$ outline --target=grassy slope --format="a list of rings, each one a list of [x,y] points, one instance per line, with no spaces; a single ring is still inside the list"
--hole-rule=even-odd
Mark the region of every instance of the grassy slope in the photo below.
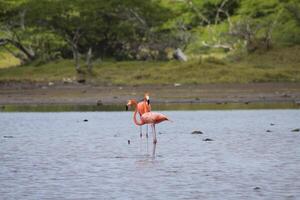
[[[12,66],[16,66],[20,64],[20,61],[16,58],[10,54],[5,52],[0,51],[0,69],[3,68],[11,67]]]
[[[138,85],[147,84],[172,84],[177,83],[188,84],[211,83],[237,83],[260,82],[300,82],[300,46],[290,47],[291,48],[276,49],[263,54],[255,54],[244,56],[240,60],[236,58],[229,58],[221,60],[211,57],[199,59],[194,59],[186,63],[181,63],[176,61],[168,62],[141,62],[135,61],[127,62],[108,62],[96,63],[94,67],[94,71],[93,75],[85,75],[87,80],[95,83],[102,84]],[[40,66],[23,66],[0,69],[0,81],[61,81],[65,78],[77,79],[72,60],[60,60],[62,61],[53,62]]]

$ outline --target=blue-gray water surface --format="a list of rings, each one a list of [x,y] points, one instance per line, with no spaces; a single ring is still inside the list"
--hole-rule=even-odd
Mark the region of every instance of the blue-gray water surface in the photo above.
[[[0,199],[8,200],[13,199],[134,199],[237,199],[300,199],[300,132],[291,132],[300,127],[300,110],[236,110],[234,111],[162,111],[175,122],[164,122],[157,125],[158,140],[155,159],[151,158],[152,144],[152,135],[150,134],[147,148],[147,138],[140,139],[138,128],[133,123],[132,118],[133,112],[83,112],[41,113],[0,113]],[[201,130],[204,134],[190,134],[195,130]],[[209,138],[214,141],[202,141]]]

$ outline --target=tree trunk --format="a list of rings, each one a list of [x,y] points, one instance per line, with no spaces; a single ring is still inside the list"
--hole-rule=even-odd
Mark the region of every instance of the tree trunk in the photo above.
[[[75,68],[78,73],[80,72],[80,63],[79,61],[80,57],[77,44],[72,44],[73,57],[75,65]]]
[[[91,61],[92,57],[92,48],[90,47],[87,54],[86,63],[88,71],[91,72],[92,70],[92,68],[93,66]]]
[[[36,55],[34,54],[35,53],[29,50],[21,44],[22,43],[14,40],[8,39],[0,39],[1,45],[3,46],[7,44],[8,43],[9,43],[14,46],[22,52],[27,56],[28,60],[32,61],[36,59]]]

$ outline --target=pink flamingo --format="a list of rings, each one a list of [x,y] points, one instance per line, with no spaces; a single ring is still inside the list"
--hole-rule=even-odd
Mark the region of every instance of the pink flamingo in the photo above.
[[[141,117],[144,113],[152,111],[151,110],[151,109],[149,93],[145,93],[144,96],[144,97],[143,101],[139,102],[136,107],[137,107],[138,112],[140,116]],[[132,101],[129,100],[126,106],[126,110],[128,110],[128,107],[132,106]],[[140,126],[140,138],[142,138],[142,126]],[[145,127],[147,127],[146,136],[148,139],[148,125]]]
[[[151,124],[153,136],[153,145],[154,143],[153,152],[153,156],[155,156],[155,152],[157,140],[156,135],[155,125],[164,121],[172,121],[168,119],[168,117],[160,113],[152,112],[147,112],[141,115],[140,120],[139,122],[136,118],[136,115],[138,111],[137,106],[137,101],[133,99],[131,100],[130,100],[127,102],[131,105],[135,106],[135,110],[133,118],[135,124],[139,126],[141,126],[145,124]]]

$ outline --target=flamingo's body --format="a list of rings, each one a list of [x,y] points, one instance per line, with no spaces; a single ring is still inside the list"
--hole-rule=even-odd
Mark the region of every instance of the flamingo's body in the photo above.
[[[140,117],[144,114],[151,111],[151,108],[149,94],[147,93],[145,93],[143,101],[142,101],[138,103],[134,100],[129,100],[126,106],[126,110],[127,110],[129,106],[136,105],[137,110],[140,116]],[[140,126],[140,137],[142,137],[142,126]],[[148,139],[148,125],[147,128],[146,136]]]
[[[164,121],[170,121],[167,116],[164,115],[160,113],[154,112],[146,112],[142,114],[141,115],[138,109],[138,104],[135,100],[131,99],[133,100],[129,100],[127,105],[131,105],[135,106],[135,110],[133,118],[135,124],[141,127],[142,125],[147,124],[151,124],[153,136],[153,157],[155,157],[155,152],[157,140],[156,135],[155,125]],[[136,116],[137,114],[138,112],[140,115],[140,121],[138,121]],[[143,104],[145,110],[146,108],[146,104]]]
[[[135,121],[137,125],[150,124],[157,124],[162,122],[166,120],[168,120],[167,116],[164,115],[160,113],[154,112],[146,112],[148,113],[144,113],[141,117],[141,121],[139,124],[137,121]],[[134,119],[136,120],[136,118]]]

